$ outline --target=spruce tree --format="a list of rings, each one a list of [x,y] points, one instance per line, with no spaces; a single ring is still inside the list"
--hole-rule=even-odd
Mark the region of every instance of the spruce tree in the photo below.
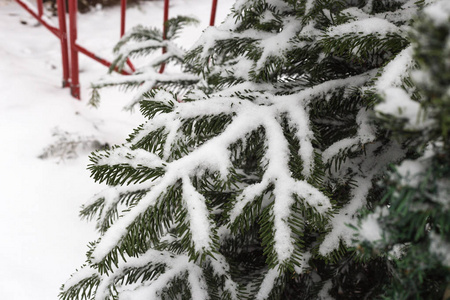
[[[408,151],[407,159],[395,165],[380,184],[386,189],[382,203],[374,212],[363,217],[359,225],[359,251],[366,257],[381,255],[388,259],[386,263],[390,265],[392,281],[386,286],[385,299],[450,299],[450,105],[450,1],[440,1],[425,8],[418,16],[412,32],[412,48],[408,52],[408,60],[413,59],[418,69],[406,73],[402,84],[388,87],[380,91],[380,95],[383,99],[374,107],[378,117],[377,123],[387,131],[389,136],[403,144]]]
[[[359,299],[376,297],[388,279],[388,265],[382,257],[363,259],[357,256],[352,248],[353,230],[347,224],[356,222],[360,208],[369,208],[380,201],[382,193],[375,183],[383,178],[389,164],[398,162],[410,154],[403,142],[390,139],[387,130],[370,121],[379,87],[401,84],[407,79],[404,75],[415,63],[409,58],[410,40],[407,33],[413,17],[423,4],[419,1],[281,0],[236,1],[230,15],[221,26],[207,28],[200,39],[183,58],[184,70],[201,79],[185,93],[155,88],[142,94],[141,111],[149,120],[134,131],[125,144],[91,154],[90,168],[93,179],[111,186],[83,207],[81,216],[96,220],[100,238],[91,244],[86,263],[63,287],[60,299],[330,299]]]

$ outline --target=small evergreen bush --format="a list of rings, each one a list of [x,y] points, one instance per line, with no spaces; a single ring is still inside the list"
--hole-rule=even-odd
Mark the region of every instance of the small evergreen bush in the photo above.
[[[385,299],[450,299],[450,101],[450,1],[438,1],[427,7],[417,16],[412,33],[412,45],[407,54],[417,65],[419,69],[405,73],[404,84],[391,86],[380,91],[383,101],[375,106],[379,123],[388,133],[389,137],[402,143],[408,151],[408,157],[399,164],[393,165],[390,171],[380,184],[387,190],[382,202],[375,212],[366,216],[360,222],[359,251],[366,257],[381,255],[388,258],[387,264],[393,269],[392,280],[383,295]],[[446,296],[442,297],[446,289]]]

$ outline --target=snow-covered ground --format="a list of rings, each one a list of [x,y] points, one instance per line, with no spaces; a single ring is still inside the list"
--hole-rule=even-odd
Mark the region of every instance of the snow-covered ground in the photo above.
[[[121,110],[132,96],[113,88],[101,91],[102,100],[99,110],[87,106],[90,82],[94,81],[107,72],[105,67],[81,55],[80,59],[81,101],[76,101],[69,94],[69,90],[60,88],[62,75],[59,41],[12,0],[0,0],[0,238],[0,299],[15,300],[46,300],[57,299],[59,288],[84,261],[88,242],[96,238],[94,224],[79,220],[78,212],[81,205],[103,188],[91,180],[87,169],[89,150],[79,147],[76,158],[72,159],[58,153],[46,159],[38,158],[64,137],[74,142],[80,140],[96,140],[102,143],[115,144],[122,143],[130,132],[143,120],[139,113],[131,113]],[[119,35],[119,7],[96,10],[78,17],[79,43],[106,58],[112,58],[111,50]],[[179,41],[187,48],[192,45],[208,23],[211,6],[211,0],[171,0],[170,17],[179,14],[197,16],[201,22],[200,26],[187,28]],[[127,14],[127,29],[139,23],[150,26],[161,26],[163,1],[146,1],[137,6],[129,7]],[[223,20],[233,0],[220,0],[216,20]],[[57,24],[57,19],[53,17],[53,22]]]

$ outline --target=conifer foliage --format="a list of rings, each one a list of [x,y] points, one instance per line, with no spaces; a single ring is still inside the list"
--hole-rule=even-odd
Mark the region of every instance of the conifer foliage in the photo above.
[[[176,38],[180,35],[182,29],[186,26],[195,24],[199,21],[191,17],[182,16],[178,16],[167,21],[164,28],[164,32],[158,28],[150,28],[140,25],[133,27],[130,31],[126,33],[115,47],[114,52],[116,56],[112,63],[107,76],[92,84],[92,91],[90,104],[96,107],[99,105],[100,99],[99,89],[109,86],[117,86],[122,87],[127,90],[132,89],[137,89],[136,95],[131,100],[124,108],[130,110],[143,99],[142,94],[150,90],[155,87],[164,88],[169,88],[174,91],[181,92],[199,81],[200,77],[189,72],[189,64],[184,62],[185,50],[175,42]],[[146,58],[139,66],[134,73],[128,76],[117,77],[113,72],[115,70],[120,72],[127,68],[127,63],[130,58],[142,57]],[[182,72],[178,69],[167,71],[166,65],[181,67],[186,72]],[[162,50],[162,54],[156,56],[155,53]]]
[[[370,298],[380,293],[388,273],[385,261],[377,259],[357,260],[350,248],[354,231],[346,225],[357,221],[358,211],[380,201],[380,188],[373,184],[382,178],[389,164],[398,162],[410,154],[402,141],[387,138],[386,130],[371,122],[373,107],[378,102],[377,91],[409,83],[404,74],[414,67],[408,34],[411,19],[422,5],[421,1],[277,0],[238,0],[229,16],[221,26],[207,28],[200,39],[182,60],[188,75],[202,80],[192,83],[188,93],[176,94],[174,90],[155,89],[142,94],[141,111],[148,121],[134,131],[125,144],[92,154],[90,169],[94,180],[108,184],[109,188],[96,196],[81,211],[83,217],[96,220],[100,236],[87,253],[87,262],[63,287],[60,299],[327,299],[331,296],[342,299]]]
[[[406,146],[410,153],[409,158],[394,166],[382,183],[387,189],[382,205],[374,213],[367,216],[360,221],[360,251],[367,256],[381,254],[388,257],[393,270],[392,281],[384,295],[388,299],[447,299],[450,295],[450,102],[450,1],[439,1],[423,9],[417,18],[412,35],[412,49],[407,53],[418,65],[418,69],[406,74],[416,90],[411,90],[411,85],[394,86],[384,90],[381,94],[385,100],[375,106],[380,125],[387,129],[392,137]],[[367,227],[370,222],[372,231],[367,237]]]

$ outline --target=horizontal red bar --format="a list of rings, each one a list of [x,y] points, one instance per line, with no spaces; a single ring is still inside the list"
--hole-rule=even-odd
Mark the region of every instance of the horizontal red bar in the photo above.
[[[106,66],[109,67],[113,64],[110,62],[96,55],[85,48],[77,44],[74,44],[73,47],[79,52],[89,57]],[[131,73],[124,70],[123,70],[119,72],[118,68],[116,67],[114,70],[124,75],[131,75]]]

